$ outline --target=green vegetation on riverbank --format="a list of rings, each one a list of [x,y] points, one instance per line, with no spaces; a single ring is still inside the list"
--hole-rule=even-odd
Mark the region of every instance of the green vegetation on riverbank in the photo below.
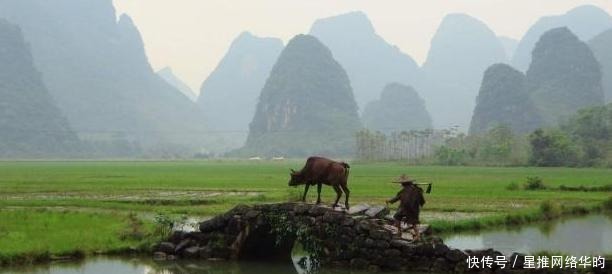
[[[449,233],[465,231],[475,231],[483,229],[488,229],[501,226],[514,226],[538,222],[546,221],[562,217],[583,215],[602,212],[612,212],[612,197],[599,205],[583,206],[567,206],[561,205],[555,202],[547,201],[542,202],[539,208],[527,210],[518,213],[500,214],[478,218],[455,221],[449,220],[438,220],[431,223],[432,228],[435,233]]]
[[[138,249],[145,245],[152,226],[124,214],[90,213],[69,212],[65,211],[33,210],[0,210],[0,265],[10,264],[31,263],[49,260],[54,257],[62,257],[79,258],[91,253],[107,253],[121,252],[131,249]]]
[[[4,262],[35,261],[40,255],[85,254],[95,252],[111,252],[139,246],[147,241],[156,213],[202,217],[224,212],[239,203],[249,204],[286,201],[299,197],[304,188],[287,188],[289,168],[299,169],[304,164],[302,160],[282,161],[197,161],[171,162],[138,161],[134,162],[0,162],[0,235],[22,235],[0,238],[0,245],[3,249],[0,254]],[[410,166],[400,163],[366,163],[352,162],[349,183],[352,205],[359,203],[381,204],[398,191],[398,185],[389,183],[393,177],[405,173],[422,181],[434,183],[432,193],[425,196],[427,201],[422,214],[422,221],[433,225],[435,231],[444,232],[479,229],[507,224],[514,225],[562,215],[597,211],[611,195],[609,191],[562,191],[559,187],[603,187],[611,184],[612,169],[457,167],[423,166]],[[540,177],[548,188],[541,190],[508,189],[509,184],[523,185],[529,177]],[[135,218],[144,221],[142,238],[124,238]],[[323,189],[323,202],[330,205],[335,195],[328,186]],[[543,201],[554,201],[550,209],[541,209]],[[312,202],[316,197],[316,188],[310,190],[308,199]],[[46,236],[36,241],[35,234]],[[23,219],[28,222],[14,222]]]

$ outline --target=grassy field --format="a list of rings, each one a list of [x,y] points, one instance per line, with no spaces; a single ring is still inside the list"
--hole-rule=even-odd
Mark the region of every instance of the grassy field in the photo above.
[[[51,211],[43,209],[36,210],[0,210],[0,264],[26,263],[46,260],[52,256],[63,256],[78,257],[97,252],[120,252],[140,245],[146,242],[145,234],[153,228],[135,218],[120,214],[85,213],[62,211]]]
[[[120,240],[125,230],[133,226],[128,215],[135,215],[144,220],[145,224],[150,223],[156,213],[208,216],[225,211],[239,203],[254,203],[287,201],[299,197],[303,189],[287,187],[289,168],[300,169],[303,161],[263,162],[239,161],[123,162],[111,161],[106,162],[0,162],[0,235],[14,235],[0,239],[3,257],[31,252],[65,253],[74,250],[82,250],[86,252],[115,250],[142,243],[142,239]],[[349,186],[351,190],[351,203],[382,203],[398,191],[398,185],[389,183],[393,177],[405,173],[422,181],[434,183],[432,194],[427,195],[422,219],[444,230],[465,227],[479,228],[477,224],[502,222],[510,217],[523,216],[529,220],[540,218],[538,211],[543,201],[550,201],[562,208],[595,208],[611,197],[610,192],[591,192],[559,191],[558,186],[603,186],[612,184],[612,169],[532,168],[502,168],[409,166],[398,163],[351,163]],[[550,189],[537,191],[515,190],[506,189],[511,184],[523,185],[527,176],[539,176]],[[79,230],[79,224],[86,226],[92,223],[105,225],[84,227],[77,241],[63,241],[56,240],[70,236],[65,231]],[[323,202],[330,204],[335,193],[327,186],[323,191]],[[316,200],[316,188],[311,188],[309,200]],[[47,227],[45,233],[30,228]],[[30,221],[16,222],[23,219]]]
[[[302,188],[287,187],[289,168],[299,169],[303,163],[295,161],[279,162],[200,161],[196,162],[0,162],[0,207],[77,207],[82,210],[89,209],[111,209],[115,210],[183,213],[204,216],[223,212],[237,203],[251,203],[284,201],[301,193]],[[612,184],[612,169],[530,168],[433,167],[408,166],[397,163],[379,164],[352,164],[349,182],[352,204],[363,202],[381,203],[396,193],[398,186],[388,182],[394,177],[404,173],[421,180],[434,183],[433,191],[427,197],[426,211],[489,212],[510,212],[536,206],[543,200],[555,200],[570,205],[587,205],[600,202],[610,195],[604,192],[536,191],[506,190],[510,183],[522,184],[528,176],[540,176],[549,187],[570,186],[602,186]],[[323,188],[324,202],[331,203],[334,193],[330,188]],[[314,200],[316,191],[310,190],[309,200]]]

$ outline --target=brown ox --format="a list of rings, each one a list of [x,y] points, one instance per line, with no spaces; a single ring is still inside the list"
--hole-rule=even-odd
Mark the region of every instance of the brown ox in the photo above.
[[[349,196],[350,192],[347,186],[350,166],[346,163],[342,162],[338,162],[322,157],[309,157],[306,162],[305,166],[299,171],[291,170],[291,178],[289,182],[289,186],[297,186],[305,183],[305,188],[302,201],[305,201],[308,190],[311,185],[317,185],[318,196],[317,199],[317,204],[321,204],[321,189],[323,184],[332,186],[336,192],[337,196],[333,207],[336,207],[343,191],[345,195],[345,206],[347,210],[349,207]]]

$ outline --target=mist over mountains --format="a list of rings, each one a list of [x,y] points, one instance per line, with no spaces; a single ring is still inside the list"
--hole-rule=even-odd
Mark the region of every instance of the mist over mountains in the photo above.
[[[583,108],[599,105],[603,105],[604,101],[603,89],[601,83],[601,77],[600,66],[587,44],[581,41],[566,27],[551,29],[542,35],[533,51],[531,64],[526,74],[529,91],[547,126],[554,126],[579,110]]]
[[[72,131],[66,119],[58,108],[41,79],[41,75],[34,66],[29,46],[25,42],[20,29],[0,18],[0,71],[0,121],[0,157],[42,157],[52,155],[59,155],[70,156],[71,152],[75,153],[80,145],[76,136]]]
[[[506,55],[503,46],[495,34],[483,22],[464,14],[452,14],[445,17],[433,38],[431,42],[431,47],[427,59],[422,68],[425,75],[426,82],[423,91],[423,96],[431,113],[436,128],[446,128],[457,126],[464,131],[468,128],[483,72],[488,66],[506,60]]]
[[[425,103],[414,88],[397,83],[391,83],[386,86],[381,93],[380,99],[373,101],[366,105],[362,118],[365,128],[387,134],[398,132],[414,130],[423,130],[432,128],[432,120],[430,115],[426,108]]]
[[[528,30],[521,40],[512,59],[512,65],[521,71],[526,71],[531,61],[531,53],[540,37],[545,32],[554,28],[563,27],[567,27],[583,41],[587,41],[595,36],[608,29],[612,28],[612,17],[603,10],[595,6],[585,5],[573,9],[562,15],[557,15],[547,16],[540,19]]]
[[[72,127],[81,139],[112,146],[117,142],[131,143],[145,150],[160,151],[194,150],[201,146],[205,129],[201,110],[180,92],[156,75],[149,64],[139,32],[129,17],[124,15],[117,19],[111,0],[80,1],[65,0],[59,1],[33,0],[2,0],[0,4],[0,16],[21,27],[26,40],[30,44],[36,68],[41,72],[45,84]]]
[[[610,29],[598,35],[589,41],[589,45],[595,56],[601,66],[602,80],[602,86],[603,86],[606,103],[612,102],[612,34],[612,29]]]
[[[235,39],[227,52],[217,67],[202,85],[198,102],[205,114],[209,127],[214,133],[216,143],[220,146],[232,149],[243,145],[249,128],[249,124],[253,117],[258,99],[265,82],[268,77],[273,66],[283,48],[282,40],[275,38],[263,38],[257,37],[248,32],[244,32]]]
[[[519,40],[503,36],[498,36],[498,38],[500,42],[504,49],[507,61],[510,62],[519,43]]]
[[[157,71],[157,75],[179,91],[188,98],[193,101],[197,101],[197,96],[192,89],[188,86],[180,79],[174,74],[173,70],[169,66]]]
[[[402,52],[395,46],[390,44],[377,34],[368,17],[363,12],[354,12],[317,20],[310,29],[310,34],[316,37],[331,50],[335,59],[341,64],[348,74],[353,88],[355,99],[362,112],[366,104],[380,97],[380,92],[387,84],[395,82],[413,86],[420,87],[422,79],[421,72],[415,61],[408,55]]]
[[[542,120],[539,113],[528,92],[526,78],[524,74],[508,65],[504,64],[496,64],[491,66],[485,71],[473,116],[471,121],[469,134],[482,134],[497,126],[506,126],[518,133],[527,133],[532,131],[542,125]]]
[[[602,86],[600,66],[594,55],[585,42],[580,41],[566,26],[552,29],[544,33],[541,37],[532,53],[532,61],[525,75],[511,66],[504,64],[497,64],[488,68],[484,75],[470,129],[470,134],[482,134],[497,126],[506,126],[515,132],[525,134],[542,127],[554,127],[565,122],[579,110],[604,104],[604,96]]]
[[[504,125],[519,134],[527,134],[538,128],[558,126],[582,109],[612,101],[612,17],[596,6],[579,6],[565,13],[541,18],[518,40],[496,34],[483,22],[466,14],[450,14],[445,16],[433,37],[427,58],[421,67],[408,55],[380,36],[365,13],[357,11],[315,20],[306,35],[297,35],[285,47],[281,39],[257,37],[246,30],[237,36],[213,72],[204,79],[198,96],[168,67],[155,72],[149,62],[139,30],[128,15],[116,15],[112,0],[79,1],[75,0],[0,0],[0,92],[0,157],[136,157],[169,158],[202,155],[255,156],[303,156],[311,154],[352,156],[356,133],[364,128],[387,134],[399,131],[458,128],[473,135],[483,134],[495,126]]]

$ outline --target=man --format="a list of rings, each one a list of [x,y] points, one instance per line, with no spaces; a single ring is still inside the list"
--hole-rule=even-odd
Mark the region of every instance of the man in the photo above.
[[[420,208],[426,203],[423,195],[423,191],[421,188],[414,184],[414,180],[404,175],[401,176],[392,182],[396,183],[400,183],[403,189],[399,191],[395,197],[385,202],[388,204],[392,204],[400,200],[400,204],[394,218],[397,229],[400,236],[402,232],[401,227],[401,222],[403,221],[414,230],[413,239],[415,240],[419,240],[420,236],[417,226],[419,223],[419,218]]]

